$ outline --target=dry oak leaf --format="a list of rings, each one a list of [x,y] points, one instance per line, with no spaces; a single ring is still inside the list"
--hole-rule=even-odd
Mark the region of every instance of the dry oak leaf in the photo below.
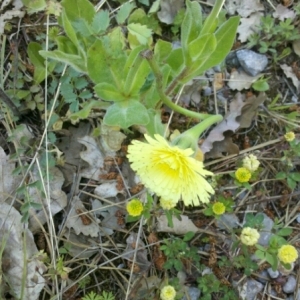
[[[254,96],[247,99],[241,93],[237,93],[234,100],[230,104],[230,110],[229,112],[222,122],[221,122],[214,128],[211,131],[201,146],[202,151],[205,155],[206,158],[214,158],[223,156],[223,152],[227,152],[229,154],[238,154],[238,147],[232,142],[231,138],[232,134],[240,128],[246,128],[250,126],[253,118],[255,115],[258,107],[266,98],[265,93],[260,93],[258,97]]]
[[[291,79],[298,92],[300,91],[300,82],[293,70],[292,67],[291,67],[286,64],[283,64],[279,66],[281,67],[281,68],[284,72],[287,77]]]
[[[261,18],[263,15],[263,14],[259,12],[256,12],[252,14],[247,18],[241,18],[240,20],[240,24],[238,27],[237,32],[239,35],[238,39],[242,42],[246,42],[251,35],[257,31],[257,26],[260,25],[261,19]]]
[[[238,14],[242,17],[247,17],[251,15],[253,13],[260,11],[264,11],[264,5],[258,0],[241,0],[239,8],[237,10]]]

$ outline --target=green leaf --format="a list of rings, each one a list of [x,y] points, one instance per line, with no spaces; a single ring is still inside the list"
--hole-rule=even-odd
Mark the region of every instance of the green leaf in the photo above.
[[[287,183],[289,187],[293,190],[296,188],[297,182],[295,181],[289,177],[287,179]]]
[[[292,228],[284,228],[280,229],[277,233],[277,235],[282,236],[289,236],[292,232],[293,231]]]
[[[63,11],[61,17],[63,26],[66,33],[66,34],[76,47],[78,49],[80,48],[80,44],[78,40],[77,36],[72,24],[68,18],[66,13],[67,12]]]
[[[136,36],[136,37],[141,45],[147,45],[148,41],[148,38],[150,38],[152,33],[152,30],[148,28],[147,27],[147,26],[139,24],[140,23],[132,23],[127,26],[128,31],[133,35]]]
[[[278,179],[282,180],[286,178],[287,176],[285,172],[280,172],[276,174],[276,179]]]
[[[291,173],[287,176],[290,178],[294,181],[298,181],[299,183],[300,179],[300,173],[298,172],[295,172]]]
[[[82,19],[78,19],[78,20],[72,22],[72,24],[77,33],[77,35],[85,37],[88,37],[94,34],[93,28],[91,26],[86,20]]]
[[[126,95],[122,94],[122,93],[119,88],[112,84],[110,83],[104,82],[96,85],[94,88],[95,91],[100,98],[106,101],[112,101],[116,102],[120,101],[124,101],[128,100],[129,97]]]
[[[136,6],[134,3],[130,2],[127,2],[121,6],[116,16],[116,20],[119,25],[124,23],[128,17],[130,13]]]
[[[166,125],[163,124],[161,120],[161,111],[159,110],[149,109],[148,112],[150,120],[148,124],[146,125],[145,125],[147,132],[147,134],[151,136],[152,137],[154,137],[154,134],[158,134],[162,136],[164,136]]]
[[[122,129],[126,129],[133,125],[145,125],[149,122],[149,118],[147,110],[140,102],[132,99],[128,101],[117,102],[108,108],[103,121],[105,125],[114,126],[118,126],[122,128]]]
[[[78,55],[72,55],[58,50],[50,51],[46,51],[43,50],[39,51],[40,55],[46,58],[54,59],[54,60],[62,62],[67,64],[74,68],[75,70],[79,72],[85,73],[87,72],[85,62],[83,58]]]
[[[175,76],[183,69],[184,65],[184,60],[182,48],[178,48],[173,50],[172,51],[166,60],[166,62],[171,68],[173,72],[174,77]]]
[[[83,19],[89,23],[92,23],[95,15],[95,11],[94,7],[90,1],[86,0],[62,0],[62,5],[65,9],[65,14],[66,12],[68,18],[71,22],[75,21],[79,19]]]
[[[29,43],[27,50],[30,60],[34,66],[34,80],[38,83],[42,82],[45,78],[46,73],[45,70],[45,60],[39,53],[40,49],[41,51],[42,49],[41,45],[35,42],[30,42],[32,43]]]
[[[27,10],[28,13],[31,14],[41,11],[45,9],[47,5],[45,0],[22,0],[23,4],[26,6]],[[9,0],[8,4],[10,2]]]
[[[109,16],[109,12],[106,10],[100,10],[95,16],[91,25],[92,28],[95,33],[106,31],[109,25],[110,21]]]
[[[201,36],[189,44],[185,59],[186,59],[186,66],[190,66],[191,64],[195,64],[199,65],[199,62],[207,61],[210,58],[216,47],[217,42],[215,36],[212,34],[207,34],[202,36]]]
[[[126,95],[130,95],[135,96],[133,95],[137,94],[144,84],[150,71],[150,68],[148,63],[140,54],[140,52],[145,48],[142,46],[138,47],[131,51],[124,68],[124,78],[126,75],[126,79],[123,90]]]
[[[188,232],[184,235],[183,240],[185,242],[189,241],[195,236],[195,232],[192,232],[190,231]]]
[[[57,44],[58,49],[57,50],[64,52],[69,54],[78,55],[78,49],[74,44],[68,37],[64,36],[58,36],[55,40]]]
[[[222,8],[223,0],[216,0],[215,5],[214,5],[212,10],[208,16],[205,20],[203,27],[201,31],[201,36],[202,34],[206,34],[213,33],[214,32],[218,24],[218,17],[220,12]]]
[[[189,43],[197,38],[198,38],[202,28],[202,14],[201,7],[198,3],[194,1],[192,2],[188,0],[186,2],[187,6],[184,19],[181,25],[181,44],[184,52],[186,52],[188,47]]]
[[[264,252],[260,250],[256,250],[255,253],[255,254],[259,259],[264,260],[265,258],[265,252]]]
[[[172,51],[172,44],[168,42],[162,40],[158,40],[155,45],[154,52],[154,56],[157,62],[162,62],[169,56]]]
[[[263,92],[269,90],[269,88],[270,88],[268,83],[267,83],[266,79],[260,79],[258,80],[254,83],[252,84],[252,88],[257,91]]]

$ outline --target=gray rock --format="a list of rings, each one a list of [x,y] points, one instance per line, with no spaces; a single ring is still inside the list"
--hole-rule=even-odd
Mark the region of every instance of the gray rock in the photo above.
[[[249,300],[254,300],[259,292],[262,291],[262,290],[264,286],[263,284],[253,279],[248,279],[247,284],[246,299]]]
[[[238,223],[239,221],[236,215],[234,214],[226,214],[226,213],[222,215],[221,216],[217,221],[216,219],[216,225],[219,229],[226,230],[230,231],[232,228],[236,228],[238,227]]]
[[[237,57],[240,64],[241,65],[245,72],[254,77],[255,76],[262,72],[266,67],[268,63],[268,60],[266,56],[262,54],[259,54],[251,50],[245,49],[236,52]]]
[[[296,219],[297,222],[300,223],[300,215],[299,213]]]
[[[297,296],[295,300],[300,300],[300,287],[297,292]]]
[[[264,270],[259,273],[259,277],[257,277],[257,281],[258,281],[263,284],[266,284],[269,280],[269,272],[268,274],[267,270]]]
[[[273,220],[270,218],[265,214],[263,214],[264,218],[262,224],[262,229],[260,232],[260,237],[258,241],[258,244],[263,246],[267,246],[272,235],[271,231],[274,224]]]
[[[187,290],[189,295],[189,299],[192,300],[198,300],[200,297],[201,292],[198,288],[194,287],[189,287]],[[188,299],[185,295],[182,299],[182,300],[186,300]]]
[[[268,268],[267,271],[270,277],[273,278],[273,279],[278,277],[280,273],[278,273],[280,272],[276,270],[274,271],[271,269],[273,268]]]
[[[288,294],[293,293],[295,290],[297,285],[297,281],[295,276],[291,275],[293,276],[289,276],[287,281],[283,286],[283,291]]]

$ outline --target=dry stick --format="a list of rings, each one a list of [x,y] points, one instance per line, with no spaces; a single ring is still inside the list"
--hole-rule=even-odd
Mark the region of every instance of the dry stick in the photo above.
[[[11,110],[15,116],[20,117],[21,115],[20,111],[19,110],[15,104],[13,102],[6,94],[0,86],[0,98]]]

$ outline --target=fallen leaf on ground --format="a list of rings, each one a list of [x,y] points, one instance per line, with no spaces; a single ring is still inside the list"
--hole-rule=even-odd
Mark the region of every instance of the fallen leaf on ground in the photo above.
[[[233,70],[231,73],[230,78],[228,82],[228,86],[233,90],[236,90],[241,91],[244,89],[249,89],[254,82],[262,75],[260,74],[259,74],[254,77],[249,75],[242,70],[236,71],[238,70]]]
[[[173,233],[179,235],[183,235],[187,233],[188,232],[196,232],[199,230],[198,229],[194,224],[191,219],[188,218],[188,216],[182,215],[180,220],[175,217],[173,217],[173,227],[169,227],[168,225],[168,221],[165,215],[160,215],[162,216],[157,217],[157,231],[160,232],[164,232]]]
[[[42,275],[46,270],[45,265],[34,256],[38,254],[38,251],[32,233],[24,227],[24,223],[21,223],[21,215],[15,208],[3,202],[0,206],[0,231],[1,251],[3,250],[1,257],[2,266],[1,271],[2,274],[0,282],[0,292],[5,281],[10,287],[19,300],[22,294],[22,299],[28,299],[32,300],[39,299],[39,296],[44,287],[46,281]]]
[[[300,91],[300,82],[296,75],[293,71],[292,67],[291,67],[286,64],[284,64],[280,65],[281,68],[284,72],[287,77],[291,79],[298,92]]]
[[[184,1],[182,0],[160,0],[160,10],[157,14],[158,19],[162,22],[168,24],[172,24],[175,17],[179,10],[183,7],[184,3]]]
[[[299,56],[300,56],[300,40],[296,40],[294,41],[293,42],[293,49],[295,53]]]
[[[263,13],[257,12],[252,14],[247,18],[241,18],[240,20],[240,24],[238,27],[237,32],[239,35],[238,39],[242,42],[246,42],[250,36],[258,30],[256,26],[260,25],[261,17],[264,15],[262,14]]]
[[[273,14],[274,19],[275,18],[276,18],[280,19],[278,20],[285,21],[283,20],[289,18],[293,20],[296,16],[296,13],[292,10],[286,7],[281,4],[279,4],[278,6],[277,4],[276,10]]]
[[[121,147],[122,143],[126,137],[121,131],[120,133],[120,129],[102,124],[101,127],[101,139],[104,145],[104,149],[106,153],[118,151],[122,148]]]
[[[260,1],[254,0],[241,0],[240,3],[239,7],[237,9],[238,14],[242,17],[244,18],[249,16],[253,13],[260,11],[264,11],[264,6]]]

